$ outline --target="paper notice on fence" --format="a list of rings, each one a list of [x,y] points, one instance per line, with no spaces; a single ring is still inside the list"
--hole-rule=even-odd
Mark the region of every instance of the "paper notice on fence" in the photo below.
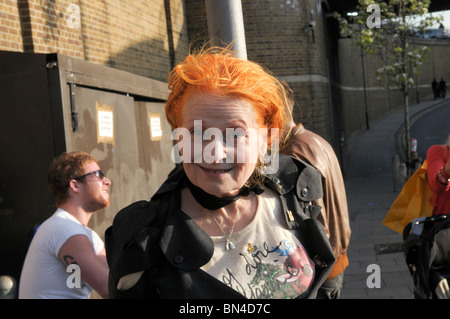
[[[97,124],[97,143],[109,143],[114,145],[114,121],[113,106],[109,105],[101,105],[96,102]]]
[[[153,141],[160,141],[162,138],[162,130],[160,113],[153,113],[149,112],[148,114],[148,118],[150,129],[150,139]]]

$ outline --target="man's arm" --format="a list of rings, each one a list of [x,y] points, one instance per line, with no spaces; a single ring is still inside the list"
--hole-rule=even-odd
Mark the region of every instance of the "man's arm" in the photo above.
[[[109,269],[106,260],[105,248],[97,255],[96,255],[88,238],[84,235],[76,235],[69,238],[64,244],[60,250],[59,257],[66,265],[76,264],[80,267],[81,279],[90,285],[95,290],[99,293],[101,297],[106,299],[109,298],[108,287],[108,281]]]

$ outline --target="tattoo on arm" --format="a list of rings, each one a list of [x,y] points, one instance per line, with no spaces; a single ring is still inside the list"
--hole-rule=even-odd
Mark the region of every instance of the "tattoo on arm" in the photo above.
[[[73,256],[69,255],[64,255],[63,258],[65,264],[67,265],[74,264],[78,264],[75,260],[75,258]]]

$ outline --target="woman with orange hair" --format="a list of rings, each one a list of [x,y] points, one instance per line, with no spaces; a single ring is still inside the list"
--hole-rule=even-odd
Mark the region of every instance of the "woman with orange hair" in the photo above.
[[[334,262],[334,257],[322,226],[315,218],[321,208],[311,205],[312,201],[322,196],[320,174],[309,165],[290,157],[278,155],[277,148],[285,126],[284,105],[287,101],[282,84],[257,63],[236,58],[225,48],[211,48],[196,54],[190,55],[171,72],[168,80],[171,91],[166,106],[166,117],[174,130],[172,136],[177,141],[172,154],[178,165],[149,202],[145,201],[134,203],[120,211],[106,234],[107,255],[110,268],[110,294],[112,298],[298,298],[315,297],[318,289],[326,278]]]

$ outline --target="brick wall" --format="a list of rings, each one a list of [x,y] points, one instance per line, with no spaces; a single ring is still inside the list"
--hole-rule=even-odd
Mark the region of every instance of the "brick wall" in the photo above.
[[[295,120],[303,122],[306,127],[331,140],[331,131],[328,95],[327,70],[326,60],[324,22],[322,17],[323,9],[319,6],[320,2],[308,0],[299,1],[271,0],[243,0],[244,19],[248,54],[249,59],[257,61],[268,67],[279,78],[288,82],[295,93],[297,103],[296,107]],[[308,26],[312,19],[316,24],[313,32]]]
[[[5,0],[0,5],[0,49],[10,51],[19,51],[19,52],[24,50],[23,41],[24,36],[22,36],[21,29],[21,22],[19,18],[19,10],[18,6],[17,1]],[[22,24],[26,27],[30,25],[30,21],[28,19],[24,19]]]
[[[24,52],[49,53],[57,52],[96,63],[103,64],[159,80],[165,81],[174,61],[182,59],[186,55],[188,43],[184,4],[183,0],[154,0],[150,1],[132,0],[128,1],[112,0],[60,0],[50,1],[38,0],[20,1],[4,0],[0,5],[0,50]],[[165,14],[170,11],[170,16]]]
[[[195,41],[201,45],[208,37],[205,6],[204,0],[156,0],[148,1],[132,0],[128,1],[112,0],[107,1],[93,0],[56,0],[52,1],[38,0],[18,1],[4,0],[0,8],[1,33],[0,38],[0,50],[44,53],[57,52],[96,63],[103,64],[155,79],[165,81],[173,64],[181,61],[188,52],[190,42]],[[323,11],[318,0],[242,0],[248,54],[249,58],[266,66],[278,77],[287,81],[295,91],[298,108],[295,114],[296,120],[301,121],[309,128],[329,139],[332,134],[329,101],[328,83],[324,45]],[[317,24],[313,32],[304,30],[312,18]],[[76,21],[77,14],[76,9],[79,9],[78,26]]]
[[[299,0],[295,1],[277,0],[242,0],[243,15],[248,58],[265,66],[279,78],[289,83],[295,93],[297,102],[295,116],[295,120],[303,122],[305,126],[332,141],[332,121],[330,109],[325,44],[325,28],[323,18],[323,10],[320,5],[320,1],[312,0]],[[186,0],[188,25],[190,40],[200,44],[208,38],[207,21],[204,0]],[[304,31],[311,19],[315,19],[314,38],[312,31]]]

